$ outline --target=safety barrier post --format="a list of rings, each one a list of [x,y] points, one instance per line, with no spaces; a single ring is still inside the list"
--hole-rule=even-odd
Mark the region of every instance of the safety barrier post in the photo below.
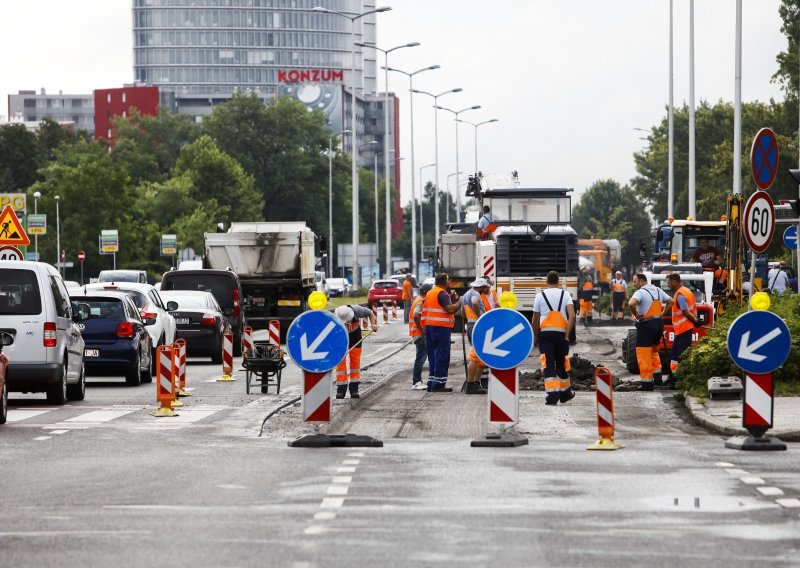
[[[373,303],[371,306],[371,309],[375,317],[376,323],[378,320],[378,312],[377,303]]]
[[[273,346],[280,347],[280,320],[270,320],[268,327],[268,340]]]
[[[229,331],[224,332],[223,349],[223,375],[216,381],[221,382],[229,382],[237,380],[232,376],[233,366],[233,334]]]
[[[746,437],[734,437],[727,440],[725,444],[726,448],[755,451],[779,451],[788,449],[786,444],[776,437],[765,437],[764,434],[773,427],[774,399],[774,389],[773,372],[759,374],[753,373],[745,373],[742,424],[752,436]]]
[[[519,422],[519,391],[518,368],[514,368],[501,370],[491,368],[489,372],[488,407],[488,423],[499,428],[501,434],[488,434],[471,442],[471,447],[514,447],[528,444],[528,438],[507,432]]]
[[[596,400],[597,408],[598,428],[600,440],[586,449],[591,450],[616,450],[625,447],[613,439],[614,435],[614,420],[612,375],[608,368],[602,367],[598,367],[595,372]]]
[[[176,397],[175,370],[174,361],[175,363],[174,348],[168,345],[162,345],[156,351],[156,394],[160,407],[150,414],[157,417],[166,417],[177,416],[172,407],[172,403]]]
[[[171,407],[174,408],[185,406],[183,402],[179,400],[180,392],[181,388],[180,383],[180,347],[176,340],[173,344],[172,358],[173,357],[172,365],[174,381],[173,399],[171,403]]]
[[[248,326],[243,327],[242,340],[242,352],[246,354],[248,351],[252,351],[253,347],[253,341],[252,337],[253,331],[252,327]]]
[[[397,314],[397,306],[396,301],[393,300],[392,303],[392,318],[393,320],[397,320],[398,319]]]
[[[384,300],[382,302],[383,315],[383,319],[384,323],[388,323],[389,319],[388,310],[388,301]]]
[[[177,357],[179,362],[177,372],[176,386],[179,386],[178,391],[178,396],[183,397],[191,396],[191,393],[186,390],[186,365],[187,347],[185,339],[180,338],[175,341],[175,345],[177,346]]]

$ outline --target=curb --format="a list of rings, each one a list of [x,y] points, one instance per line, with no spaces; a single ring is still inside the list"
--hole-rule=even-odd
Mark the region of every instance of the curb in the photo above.
[[[685,401],[685,406],[694,419],[703,426],[715,432],[729,436],[749,436],[749,432],[744,428],[731,426],[711,416],[706,410],[705,405],[700,403],[698,398],[694,397],[686,396]],[[800,442],[800,431],[769,430],[768,435],[777,437],[783,441],[796,442]]]

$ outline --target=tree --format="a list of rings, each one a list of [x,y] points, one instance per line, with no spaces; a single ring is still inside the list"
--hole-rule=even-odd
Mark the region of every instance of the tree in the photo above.
[[[800,0],[783,0],[779,9],[779,14],[782,21],[781,32],[787,37],[787,49],[778,54],[776,58],[779,68],[772,79],[779,81],[787,95],[787,100],[794,101],[794,116],[797,117],[798,81],[798,72],[800,68],[800,52],[797,45],[800,40]]]
[[[23,191],[37,180],[37,170],[45,162],[35,134],[29,132],[25,126],[21,124],[0,125],[0,193],[11,193]]]

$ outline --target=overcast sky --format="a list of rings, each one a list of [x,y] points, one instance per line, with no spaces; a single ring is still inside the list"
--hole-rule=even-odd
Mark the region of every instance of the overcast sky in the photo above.
[[[410,71],[438,63],[443,68],[416,75],[413,87],[436,93],[459,86],[465,91],[440,98],[440,104],[457,110],[479,104],[483,108],[461,114],[463,119],[475,122],[496,118],[500,121],[479,127],[479,168],[485,173],[505,173],[517,169],[524,187],[574,187],[579,193],[599,178],[612,178],[626,184],[635,174],[632,154],[646,145],[638,128],[648,128],[661,121],[668,98],[669,0],[385,0],[394,10],[378,15],[378,44],[384,49],[416,40],[423,45],[391,53],[389,65]],[[27,0],[4,3],[0,51],[3,55],[0,71],[0,114],[7,115],[7,94],[23,89],[46,88],[48,92],[82,93],[132,82],[131,0]],[[695,3],[696,99],[733,101],[735,0],[701,0]],[[778,13],[779,0],[744,0],[743,69],[743,100],[783,99],[780,88],[769,80],[777,67],[774,57],[786,47]],[[675,0],[675,104],[689,100],[689,0]],[[430,97],[415,95],[415,177],[419,177],[419,168],[434,161],[434,123]],[[403,202],[410,197],[411,153],[410,149],[407,77],[393,73],[389,87],[401,96]],[[439,111],[440,185],[444,188],[447,175],[456,172],[455,128],[451,114]],[[460,125],[460,170],[470,173],[474,168],[474,128]],[[434,168],[428,168],[424,178],[432,180]]]

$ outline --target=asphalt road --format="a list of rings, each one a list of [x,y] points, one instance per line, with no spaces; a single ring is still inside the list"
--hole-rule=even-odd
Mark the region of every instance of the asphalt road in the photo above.
[[[382,436],[384,448],[306,450],[287,447],[287,440],[310,430],[299,422],[299,408],[293,405],[269,421],[263,438],[256,437],[263,416],[299,393],[300,371],[291,364],[285,371],[281,394],[245,394],[242,371],[234,383],[214,383],[221,370],[205,362],[190,360],[188,375],[193,392],[177,418],[153,418],[148,413],[155,407],[154,386],[126,387],[121,379],[92,380],[85,401],[60,407],[46,407],[42,395],[11,396],[11,422],[0,428],[0,564],[7,566],[321,566],[755,566],[796,566],[800,561],[800,482],[797,445],[779,453],[745,453],[724,449],[723,439],[694,425],[671,393],[616,393],[618,439],[627,446],[617,452],[587,452],[585,448],[596,439],[592,393],[582,393],[568,405],[544,408],[542,392],[527,392],[521,397],[521,429],[531,444],[516,448],[470,448],[469,440],[487,428],[475,422],[486,405],[484,397],[429,394],[408,389],[412,347],[391,355],[406,343],[404,325],[393,323],[365,342],[365,363],[376,363],[363,375],[373,393],[357,401],[335,401],[334,428]],[[581,332],[580,352],[622,371],[613,351],[625,330],[602,328]],[[378,428],[408,414],[412,429]],[[461,357],[455,344],[454,363]]]

